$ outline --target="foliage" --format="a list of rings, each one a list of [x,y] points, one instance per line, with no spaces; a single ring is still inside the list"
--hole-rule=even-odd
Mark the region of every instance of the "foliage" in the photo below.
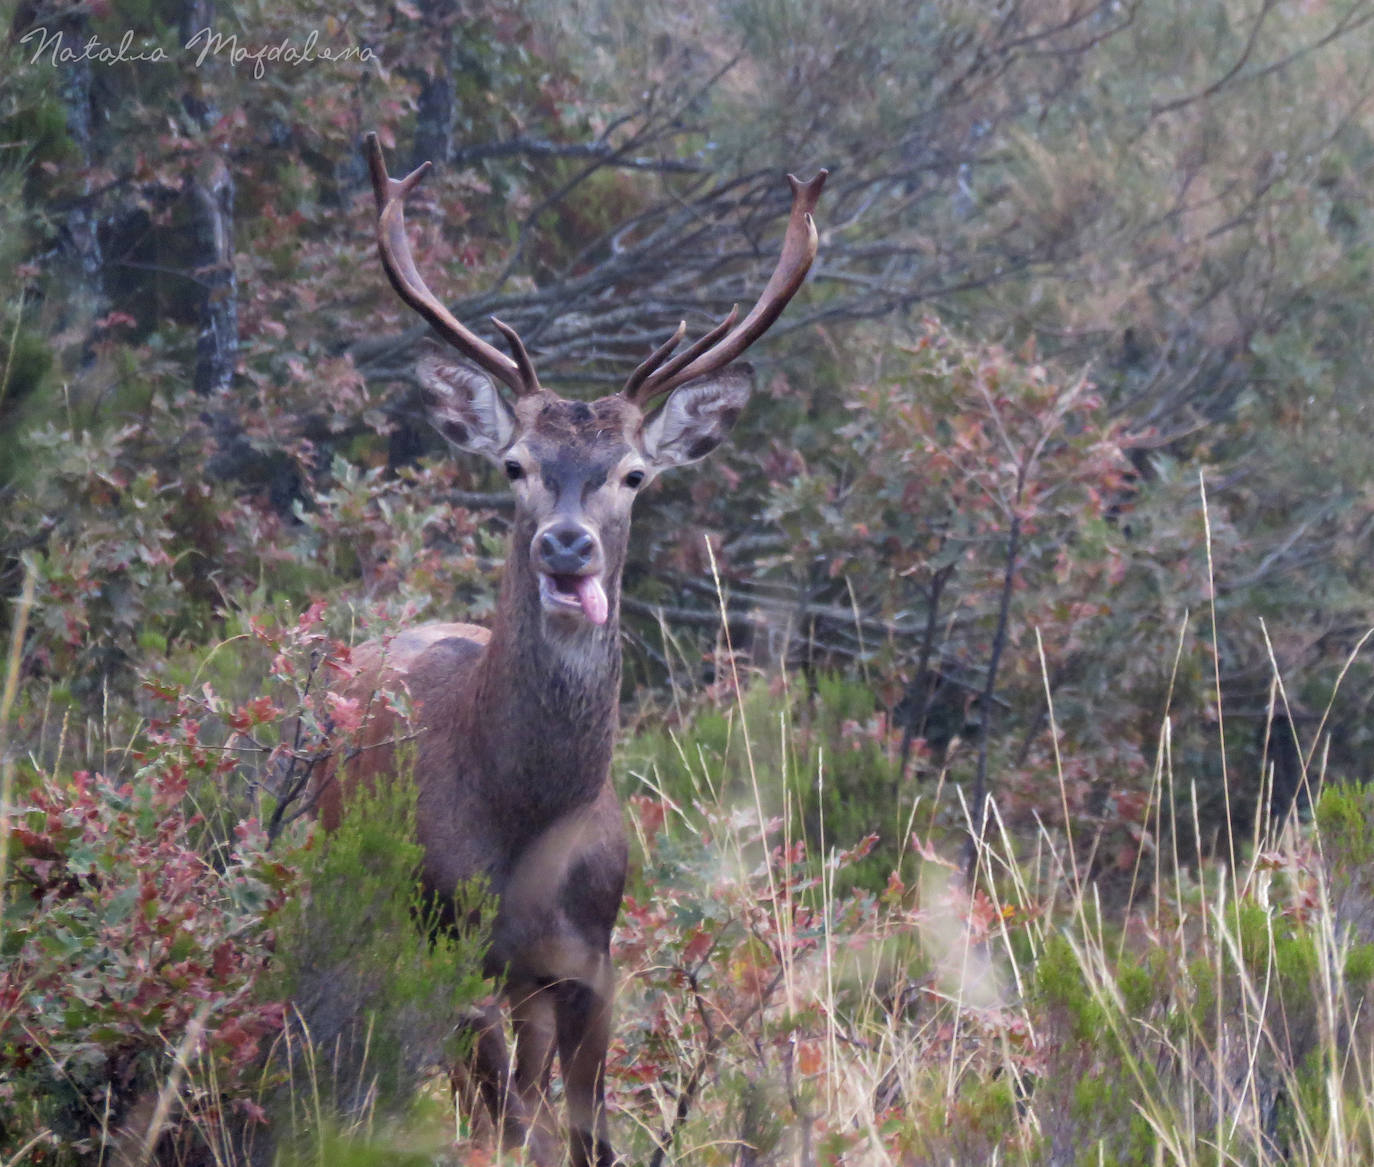
[[[418,332],[378,272],[359,135],[377,128],[397,173],[430,156],[437,164],[408,207],[425,276],[466,320],[514,320],[552,384],[615,382],[683,317],[696,332],[762,284],[786,198],[777,172],[830,166],[813,276],[759,351],[756,400],[707,474],[664,480],[644,497],[626,582],[627,677],[640,731],[621,753],[644,855],[619,942],[627,967],[612,1093],[641,1156],[958,1161],[1359,1160],[1370,1142],[1360,1045],[1371,938],[1364,792],[1331,787],[1369,772],[1368,369],[1374,174],[1370,2],[1061,5],[748,0],[712,5],[586,0],[555,4],[228,4],[215,19],[251,47],[302,38],[373,54],[294,66],[180,52],[192,6],[140,0],[15,11],[0,113],[0,411],[0,594],[36,581],[0,751],[12,792],[3,944],[5,1072],[5,1160],[46,1129],[75,1157],[114,1153],[112,1123],[181,1073],[168,1138],[212,1140],[221,1106],[250,1125],[274,1084],[249,1085],[248,1054],[287,988],[262,989],[266,963],[333,968],[342,925],[295,913],[286,943],[275,906],[293,877],[299,794],[359,713],[338,690],[350,644],[410,620],[489,612],[504,525],[482,469],[435,459],[410,372]],[[387,915],[395,946],[355,972],[381,1048],[324,1088],[353,1115],[300,1114],[301,1157],[387,1156],[387,1138],[355,1141],[373,1074],[400,1092],[439,1043],[397,1036],[435,994],[455,1005],[407,921],[412,856],[364,824],[308,857],[320,905]],[[1328,784],[1313,827],[1323,846],[1271,845],[1261,791],[1284,725],[1296,740],[1297,769]],[[33,60],[17,39],[41,15],[75,38],[175,50],[171,62]],[[953,889],[948,864],[980,787],[995,800],[973,894]],[[378,961],[405,952],[398,1001],[371,997]],[[289,1048],[322,1059],[334,1026],[308,1018]],[[365,856],[392,872],[393,883],[357,879]],[[404,835],[404,797],[376,810]],[[149,890],[135,855],[169,874]],[[205,388],[207,352],[225,375]]]
[[[863,1138],[825,1114],[817,1084],[832,1056],[836,1009],[862,1008],[862,975],[836,952],[873,954],[887,943],[886,959],[917,976],[904,914],[888,910],[900,901],[901,881],[893,879],[882,902],[868,891],[837,892],[873,847],[873,835],[815,862],[804,839],[792,838],[779,818],[758,818],[755,808],[726,801],[724,776],[715,772],[690,808],[663,793],[630,799],[644,864],[625,904],[615,952],[629,979],[620,1008],[635,1020],[621,1031],[612,1053],[613,1105],[636,1114],[637,1125],[654,1136],[654,1163],[668,1156],[727,1162],[744,1146],[768,1162],[815,1147],[829,1157],[860,1146]],[[703,773],[717,765],[702,755]]]
[[[830,165],[821,265],[770,343],[757,407],[711,475],[662,485],[647,498],[629,573],[635,678],[659,684],[679,653],[693,678],[716,614],[697,531],[714,531],[740,645],[765,660],[857,669],[933,774],[956,736],[955,772],[1017,770],[1048,749],[1037,627],[1059,719],[1096,805],[1140,782],[1163,700],[1205,709],[1214,653],[1232,706],[1254,727],[1274,658],[1303,709],[1331,689],[1365,605],[1361,546],[1369,517],[1360,448],[1370,161],[1363,6],[1091,6],[1060,14],[1016,2],[995,22],[966,6],[751,2],[698,9],[587,0],[572,6],[402,7],[303,3],[236,13],[244,42],[318,36],[372,54],[292,69],[116,62],[70,75],[94,121],[52,96],[52,62],[19,52],[7,117],[18,230],[5,236],[24,283],[12,314],[29,379],[0,455],[13,501],[0,540],[15,588],[19,553],[32,548],[46,580],[35,662],[87,703],[222,618],[260,585],[301,607],[360,580],[371,601],[397,587],[397,614],[432,607],[447,586],[435,554],[456,551],[455,607],[481,614],[491,588],[472,571],[492,552],[469,512],[434,507],[480,484],[471,471],[415,469],[435,443],[416,418],[407,319],[373,264],[359,133],[376,126],[399,168],[421,148],[441,162],[412,201],[409,223],[430,279],[479,318],[494,310],[520,324],[552,378],[601,379],[605,353],[639,356],[691,287],[691,322],[752,286],[743,251],[765,255],[783,192],[750,177],[762,167]],[[232,386],[194,397],[207,311],[190,239],[198,200],[221,164],[231,173],[236,325]],[[167,48],[181,11],[144,4],[103,6],[73,18],[94,36]],[[1326,724],[1334,763],[1359,768],[1366,725],[1352,684]],[[1225,797],[1220,774],[1199,769],[1205,823],[1215,826]],[[741,238],[698,254],[695,225],[736,225]],[[1140,637],[1162,623],[1180,634],[1178,665]],[[1215,572],[1207,579],[1198,478],[1206,479]],[[1209,724],[1189,715],[1178,744],[1201,758]],[[918,306],[943,323],[851,323]],[[391,533],[404,512],[421,521],[398,556]],[[1216,633],[1188,622],[1216,591]],[[97,254],[79,246],[81,221],[102,224]],[[1254,756],[1251,734],[1231,738],[1233,764]],[[673,634],[665,655],[655,609]]]
[[[489,986],[482,976],[485,904],[474,888],[455,906],[429,902],[418,887],[413,785],[403,777],[361,795],[328,840],[303,838],[299,821],[311,782],[331,757],[350,754],[364,711],[340,687],[350,673],[347,650],[324,630],[324,604],[283,626],[250,620],[228,676],[253,666],[265,673],[258,697],[227,700],[208,681],[192,692],[165,681],[144,683],[155,712],[123,752],[135,764],[126,783],[79,771],[71,781],[20,776],[26,795],[7,826],[12,842],[0,985],[0,1034],[6,1067],[0,1145],[14,1153],[36,1130],[64,1161],[90,1162],[156,1129],[167,1154],[226,1153],[284,1139],[325,1138],[336,1110],[355,1119],[411,1109],[410,1085],[454,1051],[451,1025],[430,1030],[422,1022],[439,1014],[456,1020]],[[439,909],[473,923],[458,937],[437,924]],[[158,1120],[154,1102],[169,1088],[176,1104]],[[262,816],[242,819],[246,805]]]
[[[211,756],[190,739],[150,760],[126,783],[80,771],[66,784],[48,778],[33,789],[13,816],[0,989],[0,1042],[6,1067],[0,1137],[10,1154],[44,1128],[67,1154],[92,1155],[135,1105],[157,1095],[174,1062],[192,1056],[214,1059],[217,1090],[189,1092],[182,1130],[262,1116],[253,1095],[263,1044],[282,1026],[284,1005],[257,992],[272,955],[274,917],[296,884],[294,868],[267,850],[265,834],[253,819],[240,823],[233,836],[208,847],[190,789],[194,777],[217,770]]]
[[[47,426],[29,435],[31,450],[46,456],[45,471],[9,512],[12,531],[26,526],[41,533],[42,543],[26,555],[38,582],[26,659],[34,683],[18,714],[25,731],[49,732],[65,718],[98,709],[118,713],[108,702],[111,691],[135,703],[139,676],[173,687],[216,682],[218,703],[206,712],[221,716],[223,701],[246,702],[278,658],[290,661],[326,647],[323,620],[336,637],[363,638],[369,629],[426,612],[445,589],[453,589],[478,610],[489,604],[493,586],[487,558],[493,542],[476,513],[440,505],[462,476],[455,466],[418,467],[391,477],[336,457],[329,473],[319,475],[309,505],[283,515],[268,496],[214,478],[214,441],[199,418],[201,402],[184,389],[152,407],[140,422],[112,431]],[[74,743],[47,738],[36,753],[56,756]],[[311,609],[311,601],[334,593],[345,583],[354,593]],[[221,657],[213,642],[242,647]],[[312,612],[306,624],[297,625],[296,612]],[[251,660],[259,672],[238,675]]]
[[[423,892],[417,875],[422,853],[414,838],[415,788],[407,772],[352,797],[336,830],[315,841],[301,868],[309,893],[296,898],[282,916],[274,990],[292,1003],[299,1045],[284,1096],[277,1099],[277,1111],[290,1111],[296,1131],[317,1131],[335,1109],[349,1115],[384,1115],[410,1109],[417,1083],[463,1054],[460,1020],[474,1003],[493,989],[482,970],[489,935],[490,907],[480,886],[467,887],[452,904],[437,903]],[[467,921],[468,927],[456,934],[444,921]]]
[[[824,855],[836,840],[869,839],[861,854],[850,855],[840,876],[840,887],[847,891],[855,880],[880,891],[910,830],[914,811],[912,788],[898,777],[897,738],[868,688],[839,677],[820,676],[813,687],[802,684],[791,690],[756,682],[741,693],[724,680],[692,713],[689,724],[670,729],[644,728],[621,749],[622,765],[670,802],[685,807],[700,799],[752,807],[769,822],[785,823],[787,835],[802,849]],[[746,725],[769,728],[745,734]]]
[[[805,464],[776,462],[767,514],[788,537],[792,562],[812,564],[813,595],[827,593],[854,611],[848,630],[841,612],[811,627],[812,648],[822,660],[855,653],[877,701],[881,733],[901,732],[900,763],[914,758],[913,777],[964,780],[967,802],[991,755],[1002,815],[1014,825],[1067,812],[1074,830],[1090,835],[1114,831],[1122,810],[1148,779],[1139,710],[1160,708],[1171,662],[1138,643],[1176,613],[1149,607],[1180,604],[1201,557],[1175,571],[1165,596],[1132,596],[1140,575],[1157,570],[1155,549],[1131,537],[1140,488],[1127,457],[1130,438],[1083,379],[1066,381],[1032,357],[964,341],[930,318],[919,340],[886,354],[879,378],[855,388],[839,444]],[[1054,758],[1042,736],[1048,723],[1047,686],[1066,767],[1067,806],[1049,804],[1041,777]],[[840,800],[872,808],[880,799],[841,762],[834,777]],[[859,613],[882,613],[893,636],[865,627]],[[944,821],[961,826],[965,812],[951,802]],[[1111,851],[1129,865],[1135,848]],[[1183,544],[1200,552],[1197,536]]]
[[[1131,505],[1123,426],[1105,417],[1102,402],[1082,379],[1066,383],[1044,366],[993,347],[963,342],[934,320],[927,320],[920,338],[887,354],[880,377],[852,389],[840,442],[800,472],[780,467],[772,482],[769,515],[788,536],[795,561],[813,563],[832,579],[839,579],[860,611],[880,611],[918,642],[926,671],[949,673],[973,699],[983,692],[977,673],[987,665],[998,622],[1002,576],[1011,572],[1017,610],[1009,628],[1016,687],[1030,691],[1021,702],[1033,704],[1040,670],[1029,640],[1035,628],[1058,653],[1074,654],[1082,641],[1098,646],[1093,626],[1125,573],[1129,549],[1119,521]],[[928,684],[911,652],[879,641],[866,648],[890,708],[910,685]],[[939,627],[939,642],[932,643],[924,625]]]
[[[616,947],[627,978],[612,1077],[613,1099],[639,1134],[638,1158],[773,1163],[851,1154],[943,1162],[1209,1163],[1217,1149],[1255,1163],[1361,1161],[1373,1134],[1363,1088],[1370,1068],[1360,1049],[1374,950],[1333,911],[1335,893],[1363,870],[1370,824],[1367,790],[1327,789],[1317,809],[1318,837],[1275,840],[1234,874],[1215,866],[1194,877],[1164,852],[1150,856],[1158,868],[1133,910],[1107,919],[1092,889],[1059,882],[1074,858],[1052,843],[1050,878],[993,844],[980,857],[988,888],[968,894],[920,832],[903,851],[881,892],[843,892],[846,870],[869,853],[870,841],[837,835],[827,854],[818,854],[731,786],[712,753],[713,717],[679,729],[677,763],[659,761],[630,801],[642,865],[631,889]],[[736,732],[749,737],[758,763],[769,718],[740,704]],[[781,776],[763,761],[762,786]],[[1367,888],[1354,896],[1367,911]]]
[[[1182,1159],[1205,1154],[1217,1123],[1227,1116],[1226,1146],[1256,1161],[1320,1161],[1338,1145],[1346,1155],[1371,1137],[1352,1090],[1365,1068],[1343,1062],[1338,1052],[1360,1029],[1374,949],[1349,939],[1330,907],[1328,872],[1349,871],[1355,857],[1338,838],[1323,836],[1325,871],[1312,844],[1260,855],[1230,903],[1225,884],[1199,887],[1142,919],[1137,937],[1124,937],[1113,960],[1078,938],[1055,937],[1036,963],[1036,994],[1047,1012],[1045,1081],[1080,1098],[1088,1084],[1096,1105],[1079,1111],[1054,1138],[1066,1147],[1097,1139],[1120,1161],[1147,1161],[1161,1141]],[[1137,1114],[1101,1102],[1146,1099]],[[1348,797],[1330,790],[1326,798]]]

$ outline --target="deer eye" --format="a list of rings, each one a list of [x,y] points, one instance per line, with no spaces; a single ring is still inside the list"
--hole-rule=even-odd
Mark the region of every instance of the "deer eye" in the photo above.
[[[640,470],[634,470],[627,474],[623,479],[624,485],[632,489],[636,489],[640,487],[645,480],[645,473]]]
[[[504,471],[509,481],[514,482],[524,477],[524,472],[523,468],[519,462],[514,460],[507,460],[504,464]]]

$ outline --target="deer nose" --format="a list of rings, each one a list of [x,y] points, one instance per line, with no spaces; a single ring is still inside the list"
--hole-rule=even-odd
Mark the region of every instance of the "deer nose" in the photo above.
[[[576,574],[584,572],[592,564],[597,548],[595,537],[586,528],[569,523],[546,530],[537,540],[538,551],[545,570],[554,574]]]

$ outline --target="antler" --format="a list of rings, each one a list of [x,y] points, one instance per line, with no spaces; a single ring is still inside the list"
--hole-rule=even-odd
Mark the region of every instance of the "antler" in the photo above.
[[[634,371],[621,393],[640,406],[683,383],[722,368],[739,356],[773,324],[804,280],[817,252],[818,238],[812,215],[829,172],[823,168],[805,184],[790,174],[786,176],[793,193],[793,203],[779,261],[760,298],[741,323],[732,328],[738,313],[737,305],[719,325],[675,357],[668,359],[685,331],[681,324],[674,336]]]
[[[446,341],[469,359],[510,387],[518,397],[541,391],[530,357],[516,331],[492,316],[492,324],[504,335],[515,359],[510,358],[466,328],[428,288],[415,265],[405,230],[404,201],[430,168],[428,160],[400,181],[389,178],[377,134],[366,134],[366,148],[378,212],[377,233],[380,256],[388,278],[401,298],[427,320]]]

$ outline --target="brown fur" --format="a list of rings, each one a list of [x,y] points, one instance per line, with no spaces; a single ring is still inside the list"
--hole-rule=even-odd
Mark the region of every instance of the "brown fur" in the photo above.
[[[414,708],[415,726],[403,725],[379,703],[364,729],[363,749],[342,773],[326,773],[314,793],[324,827],[334,829],[350,789],[396,770],[399,749],[413,750],[423,882],[441,904],[473,876],[484,875],[499,900],[487,966],[503,978],[517,1040],[514,1063],[507,1055],[498,1014],[490,1010],[478,1023],[474,1081],[510,1146],[526,1144],[541,1165],[558,1159],[556,1125],[547,1097],[555,1051],[562,1065],[574,1162],[614,1163],[605,1120],[603,1078],[614,982],[608,948],[623,892],[627,849],[621,811],[609,778],[620,690],[619,597],[636,479],[699,457],[720,442],[748,393],[748,370],[733,371],[679,389],[667,439],[648,432],[641,408],[619,397],[583,404],[542,392],[507,406],[481,374],[437,360],[421,367],[436,424],[454,440],[491,456],[515,476],[516,513],[492,629],[457,623],[420,625],[355,650],[354,696],[404,689]],[[542,595],[541,538],[559,527],[589,534],[592,548],[585,567],[602,581],[610,611],[599,627],[574,608],[549,610]]]

